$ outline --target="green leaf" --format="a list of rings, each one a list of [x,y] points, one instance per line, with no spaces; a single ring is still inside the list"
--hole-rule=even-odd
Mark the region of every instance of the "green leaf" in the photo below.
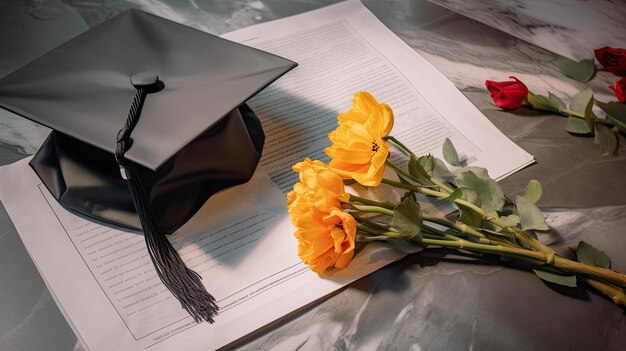
[[[394,214],[392,224],[403,236],[409,239],[413,239],[417,237],[421,238],[422,218],[421,210],[419,205],[413,197],[406,198],[394,208]]]
[[[550,100],[547,96],[537,95],[531,92],[528,93],[527,101],[534,109],[546,111],[559,113],[559,105]]]
[[[618,118],[623,121],[626,121],[626,104],[613,101],[608,103],[604,103],[600,101],[596,101],[596,103],[604,112],[613,117]]]
[[[582,263],[598,267],[605,268],[611,268],[611,262],[607,254],[602,251],[595,248],[589,244],[584,241],[580,241],[576,250],[577,260]]]
[[[589,88],[587,88],[582,90],[573,97],[570,106],[570,110],[577,112],[584,115],[584,119],[590,132],[593,128],[593,123],[596,117],[592,110],[594,100],[593,97],[593,91]]]
[[[400,200],[400,202],[402,202],[409,198],[413,198],[415,201],[415,193],[411,191],[408,191],[404,193]]]
[[[593,96],[593,92],[590,88],[586,88],[577,93],[571,100],[570,105],[570,110],[583,114],[584,114],[589,102]]]
[[[626,122],[623,122],[611,116],[607,115],[607,120],[614,124],[618,129],[621,132],[625,134],[626,134]]]
[[[519,216],[512,214],[511,215],[500,217],[500,220],[508,227],[513,227],[520,223],[520,219]]]
[[[453,144],[449,138],[446,138],[443,145],[443,156],[446,162],[447,162],[451,165],[455,166],[459,165],[459,159],[458,154]]]
[[[616,125],[621,132],[626,133],[626,104],[612,101],[608,103],[604,103],[600,101],[595,101],[596,105],[598,105],[607,115],[607,119]]]
[[[439,159],[434,158],[434,168],[432,171],[432,176],[436,179],[440,181],[452,183],[456,184],[455,181],[455,176],[448,169],[444,162]]]
[[[541,198],[542,194],[542,187],[539,181],[535,180],[536,179],[531,179],[525,188],[523,196],[527,199],[534,204]]]
[[[514,241],[515,239],[515,238],[512,234],[505,232],[500,232],[493,230],[484,228],[480,228],[480,231],[492,234],[498,236],[505,237],[509,239]]]
[[[506,227],[513,227],[517,226],[520,222],[519,216],[515,214],[512,214],[500,217],[497,212],[488,212],[489,215],[499,219],[499,220],[503,225],[502,227],[494,224],[493,222],[484,222],[485,229],[498,232],[501,235],[505,235],[507,232],[500,232]],[[514,239],[514,236],[506,234],[506,236]]]
[[[549,229],[545,222],[545,218],[543,214],[535,204],[525,197],[521,196],[516,196],[516,206],[520,221],[522,230],[547,230]]]
[[[592,129],[594,125],[594,122],[597,118],[593,112],[592,110],[593,108],[593,103],[594,99],[592,95],[585,108],[584,113],[585,122],[586,122],[589,129]]]
[[[423,246],[416,242],[407,239],[395,238],[390,238],[386,240],[392,247],[399,251],[407,254],[411,254],[419,252],[424,250],[424,246]]]
[[[577,287],[575,275],[569,274],[561,274],[544,270],[537,269],[533,269],[533,272],[540,278],[545,281],[565,286],[572,287]]]
[[[555,95],[550,92],[549,93],[549,100],[555,104],[553,105],[555,105],[561,108],[565,108],[566,106],[566,104],[559,98]]]
[[[412,185],[413,183],[413,181],[412,180],[407,178],[400,174],[398,174],[399,179],[400,183],[407,185]]]
[[[422,156],[418,158],[418,162],[427,173],[429,175],[431,175],[434,169],[435,164],[434,157],[430,155],[425,155],[427,156]]]
[[[464,187],[458,189],[462,189],[462,197],[463,199],[472,203],[476,204],[480,203],[479,194],[474,190],[470,188]]]
[[[408,169],[410,175],[417,179],[418,182],[424,185],[432,185],[432,182],[430,180],[430,175],[419,161],[417,157],[411,156],[409,160]]]
[[[484,219],[481,215],[470,209],[465,206],[457,204],[460,214],[459,221],[469,226],[476,227],[481,227],[484,221]]]
[[[451,201],[451,202],[459,198],[463,195],[463,192],[461,188],[456,188],[447,198],[446,196],[445,200]]]
[[[463,189],[463,198],[481,207],[486,211],[500,211],[504,205],[505,201],[504,193],[496,182],[489,177],[485,169],[477,167],[465,167],[455,171],[458,186]]]
[[[479,178],[487,180],[487,179],[491,179],[486,168],[473,166],[466,166],[468,167],[457,168],[454,172],[455,176],[457,177],[464,172],[469,171],[473,173],[479,177]]]
[[[584,83],[588,82],[594,74],[595,69],[595,65],[593,59],[587,59],[579,61],[574,61],[564,57],[560,56],[553,60],[553,64],[558,68],[560,72],[569,77],[579,82]]]
[[[605,125],[601,124],[596,124],[594,130],[594,143],[600,146],[602,156],[605,155],[613,154],[617,148],[617,138],[614,132],[610,128]]]
[[[587,124],[585,120],[575,117],[570,117],[572,116],[568,117],[568,118],[565,130],[571,133],[584,135],[592,133]]]

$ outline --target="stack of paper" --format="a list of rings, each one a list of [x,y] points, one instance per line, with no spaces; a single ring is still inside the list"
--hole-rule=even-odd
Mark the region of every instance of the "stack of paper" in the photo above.
[[[321,278],[300,262],[286,209],[284,195],[297,179],[290,166],[306,157],[327,160],[322,151],[329,143],[326,135],[336,127],[336,115],[350,107],[352,96],[359,90],[368,90],[395,110],[396,122],[392,134],[419,153],[439,155],[444,138],[449,137],[467,163],[488,168],[493,178],[501,178],[531,163],[534,159],[504,136],[441,74],[390,31],[358,1],[349,1],[308,13],[248,28],[224,35],[229,39],[268,51],[298,62],[299,66],[249,102],[261,118],[267,135],[262,165],[250,182],[212,197],[198,214],[171,238],[187,265],[203,276],[203,281],[218,300],[221,310],[215,324],[195,323],[160,282],[154,271],[140,234],[94,223],[59,206],[24,160],[0,169],[0,196],[27,249],[68,322],[88,350],[203,350],[221,347],[399,258],[400,254],[381,245],[371,245],[355,258],[348,270],[337,271]],[[375,262],[369,262],[373,250],[380,251]]]

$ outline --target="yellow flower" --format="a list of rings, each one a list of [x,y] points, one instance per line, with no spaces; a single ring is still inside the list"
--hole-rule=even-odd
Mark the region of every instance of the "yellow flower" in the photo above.
[[[332,158],[329,167],[338,173],[344,179],[353,179],[365,186],[376,186],[382,181],[384,170],[384,165],[390,150],[383,138],[388,135],[393,126],[393,111],[386,103],[378,103],[370,93],[361,91],[354,96],[352,108],[348,111],[339,115],[338,119],[339,127],[328,135],[332,145],[324,150]]]
[[[354,218],[349,214],[339,209],[333,209],[325,216],[320,218],[313,215],[311,211],[305,212],[296,218],[291,218],[297,229],[294,234],[298,240],[298,254],[304,263],[310,266],[312,271],[319,273],[336,268],[342,269],[347,267],[353,258],[355,245],[356,229],[356,223]]]
[[[390,106],[385,103],[379,103],[369,92],[363,91],[359,91],[353,98],[353,103],[352,108],[348,111],[339,115],[338,120],[340,124],[347,121],[351,121],[366,125],[370,125],[373,130],[380,134],[381,137],[389,134],[393,126],[394,120],[393,112]]]
[[[329,169],[327,165],[318,160],[312,161],[308,158],[303,161],[293,166],[293,170],[299,173],[300,182],[294,186],[294,192],[297,188],[307,192],[303,195],[312,206],[323,211],[333,208],[341,208],[341,202],[347,202],[349,199],[349,194],[345,192],[345,188],[342,179],[333,170]],[[302,183],[302,187],[297,185]]]
[[[287,195],[288,209],[292,223],[296,229],[294,234],[299,243],[298,250],[299,256],[305,264],[309,265],[313,271],[319,273],[334,268],[346,268],[354,255],[356,232],[356,221],[352,216],[342,210],[341,203],[349,201],[349,194],[345,193],[345,189],[341,177],[331,170],[323,162],[307,160],[294,166],[294,170],[299,172],[300,182],[294,185],[294,190]]]

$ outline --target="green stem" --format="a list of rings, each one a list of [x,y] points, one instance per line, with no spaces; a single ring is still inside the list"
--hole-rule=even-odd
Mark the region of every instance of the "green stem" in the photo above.
[[[559,113],[565,116],[569,116],[578,118],[582,119],[586,119],[585,118],[584,114],[565,108],[559,108]]]
[[[496,244],[508,247],[517,248],[519,248],[519,244],[518,246],[517,244],[507,240],[506,239],[495,236],[490,236],[489,238],[493,244]]]
[[[619,305],[626,306],[626,293],[621,289],[610,284],[605,283],[594,279],[590,279],[582,277],[581,279],[586,283],[605,295],[611,299],[614,303]]]
[[[422,218],[426,221],[439,224],[446,227],[456,230],[461,233],[473,236],[482,239],[487,237],[471,227],[464,224],[458,224],[446,219],[424,213],[422,213]],[[364,205],[357,205],[353,203],[349,204],[359,211],[379,213],[394,217],[394,210],[384,206],[386,204],[371,200],[365,199]],[[356,201],[362,202],[360,199]]]
[[[407,156],[413,156],[417,158],[417,156],[407,147],[404,144],[394,137],[390,135],[387,136],[383,138],[383,139],[387,141],[398,150]]]
[[[440,240],[423,238],[417,241],[427,245],[434,245],[451,248],[472,250],[480,252],[496,254],[502,254],[535,262],[539,261],[556,268],[563,269],[576,274],[581,274],[588,277],[616,285],[623,288],[626,287],[626,275],[609,269],[592,266],[560,257],[552,253],[536,251],[513,247],[507,247],[500,245],[492,245],[480,243],[476,243],[461,239],[455,240]],[[395,211],[376,206],[351,205],[359,211],[379,213],[392,216]],[[378,236],[383,235],[396,238],[403,238],[402,234],[391,230],[385,231],[378,231],[361,224],[360,229],[370,231]]]
[[[559,108],[559,113],[565,116],[569,116],[578,118],[582,119],[586,119],[585,118],[584,114],[565,108]],[[615,124],[608,120],[600,119],[595,117],[594,122],[600,123],[609,126],[613,127],[616,125]]]
[[[411,175],[398,166],[396,165],[388,159],[384,162],[393,169],[404,177],[411,180],[415,181],[419,183],[419,181]]]
[[[417,158],[418,157],[393,137],[388,135],[388,141],[390,141],[398,150],[402,151],[405,155],[410,156]],[[409,179],[413,180],[419,183],[419,181],[408,173],[392,162],[391,160],[387,159],[386,163],[397,172],[401,174]],[[433,177],[427,178],[435,185],[447,192],[451,194],[454,190],[449,187],[443,183]],[[398,146],[398,142],[402,147]]]
[[[413,192],[420,193],[440,199],[445,199],[449,196],[446,193],[418,186],[407,184],[402,183],[387,179],[383,178],[381,182],[388,185],[413,191]],[[486,219],[492,221],[491,217],[479,207],[472,203],[468,201],[459,198],[452,201],[453,202],[468,208],[480,214]]]
[[[482,216],[485,220],[489,221],[513,235],[519,240],[522,245],[528,248],[547,253],[548,254],[554,254],[554,250],[553,250],[538,240],[531,237],[522,230],[518,228],[508,226],[499,219],[492,216],[487,213],[481,208],[470,202],[459,198],[452,201],[457,204],[465,207],[473,211]],[[392,186],[405,189],[442,199],[448,198],[448,194],[438,191],[422,187],[406,184],[383,178],[381,182]]]
[[[356,213],[352,213],[352,216],[359,222],[365,223],[371,227],[382,230],[383,231],[388,231],[392,229],[389,226],[381,224],[364,217],[360,216]]]
[[[350,194],[350,201],[351,205],[353,201],[359,202],[365,205],[377,206],[389,209],[392,209],[397,205],[389,202],[381,202],[361,197],[360,197],[356,195]]]
[[[424,237],[428,237],[427,234],[431,235],[431,239],[438,239],[443,238],[449,240],[460,240],[462,239],[456,236],[436,229],[426,225],[424,225],[422,229],[422,234]]]
[[[383,230],[371,227],[370,226],[366,224],[361,222],[357,222],[357,229],[377,236],[382,235],[382,234],[387,232],[387,231],[383,229]]]
[[[438,180],[432,177],[430,178],[429,178],[431,182],[439,187],[448,193],[452,193],[454,190]]]
[[[602,280],[606,282],[611,283],[623,288],[626,288],[626,275],[609,269],[587,265],[579,262],[566,259],[559,256],[554,256],[552,265],[555,267],[567,270],[574,273],[582,274],[589,277]]]
[[[605,283],[609,283],[614,284],[620,287],[626,287],[626,275],[609,269],[592,266],[553,255],[547,253],[515,248],[506,247],[498,245],[486,245],[478,243],[474,243],[464,240],[455,241],[428,239],[424,238],[420,242],[424,244],[459,249],[464,249],[487,253],[498,254],[502,254],[526,260],[535,261],[542,261],[547,265],[566,270],[573,273],[583,275],[595,279],[599,279]]]
[[[365,205],[360,205],[350,204],[352,207],[360,211],[365,212],[369,212],[378,213],[394,217],[394,212],[393,210],[377,206]]]
[[[524,259],[539,260],[543,260],[543,254],[538,252],[521,249],[510,248],[498,245],[488,245],[476,243],[461,239],[455,241],[427,239],[422,239],[421,242],[425,244],[457,249],[463,249],[486,253],[497,254],[503,254],[514,257]]]
[[[387,236],[383,235],[376,236],[364,235],[357,235],[357,239],[356,240],[360,242],[366,242],[381,241],[385,241],[389,238]]]
[[[446,237],[444,237],[426,232],[422,232],[422,236],[425,238],[430,239],[442,239],[451,241],[453,240],[457,240],[457,239]]]
[[[487,238],[484,234],[477,231],[471,227],[465,224],[461,224],[455,223],[446,219],[435,216],[422,213],[422,218],[427,221],[439,224],[444,226],[458,231],[461,233],[473,236],[479,238]]]
[[[447,232],[442,231],[432,227],[425,224],[423,227],[424,230],[450,239],[460,240],[461,238],[455,235],[453,235]],[[479,243],[484,244],[491,245],[495,245],[499,244],[483,236],[484,237],[477,237],[479,241]],[[464,235],[475,236],[466,232],[460,231],[460,234]],[[451,228],[454,229],[459,230],[455,228]],[[478,234],[482,235],[482,233]]]

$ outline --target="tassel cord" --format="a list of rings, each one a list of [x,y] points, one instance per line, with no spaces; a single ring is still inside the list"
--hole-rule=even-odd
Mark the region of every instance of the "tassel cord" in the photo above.
[[[201,281],[201,276],[187,267],[164,233],[158,226],[155,215],[149,205],[149,200],[136,166],[132,163],[127,161],[124,156],[130,145],[130,136],[139,118],[147,93],[146,89],[138,88],[136,93],[125,125],[118,133],[115,157],[119,165],[122,176],[126,180],[128,188],[143,229],[147,248],[150,258],[161,281],[179,301],[184,309],[199,323],[202,319],[212,324],[219,309],[213,296],[207,292]]]

